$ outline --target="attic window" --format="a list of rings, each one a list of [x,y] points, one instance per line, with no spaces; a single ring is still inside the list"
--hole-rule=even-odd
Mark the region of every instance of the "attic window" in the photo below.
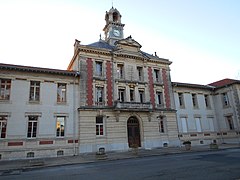
[[[113,21],[116,22],[118,21],[118,14],[119,13],[115,12],[113,14]]]

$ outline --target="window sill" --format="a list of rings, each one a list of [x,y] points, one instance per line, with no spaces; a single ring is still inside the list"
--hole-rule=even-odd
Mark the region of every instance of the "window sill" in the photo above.
[[[28,101],[27,104],[29,104],[33,105],[34,104],[36,105],[43,104],[39,101]]]
[[[64,105],[64,106],[68,105],[67,102],[56,102],[56,105]]]
[[[0,104],[12,104],[12,101],[3,99],[1,99],[0,102]]]

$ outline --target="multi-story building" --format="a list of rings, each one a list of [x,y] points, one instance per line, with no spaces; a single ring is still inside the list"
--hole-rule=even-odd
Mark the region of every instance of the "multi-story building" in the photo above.
[[[60,70],[11,65],[7,64],[0,64],[0,138],[0,159],[16,159],[30,157],[41,157],[63,155],[71,155],[78,154],[78,122],[75,120],[77,116],[77,107],[79,107],[79,73]]]
[[[202,85],[182,83],[172,83],[173,85],[174,96],[177,113],[177,119],[178,125],[179,137],[181,141],[190,140],[194,144],[208,144],[214,142],[223,143],[227,143],[240,142],[240,125],[240,105],[239,101],[240,93],[240,81],[228,79],[224,79],[208,85]]]
[[[105,15],[106,24],[103,29],[105,36],[104,40],[100,38],[97,42],[87,45],[83,45],[76,39],[74,46],[74,55],[68,66],[68,70],[61,70],[4,64],[0,64],[0,159],[11,159],[49,157],[67,155],[76,155],[80,153],[97,152],[101,147],[108,151],[126,151],[134,147],[147,149],[170,146],[180,146],[183,141],[190,140],[193,145],[206,144],[213,142],[221,143],[240,142],[240,105],[239,101],[240,93],[240,81],[227,79],[207,85],[202,85],[182,83],[171,83],[170,70],[171,61],[158,57],[156,53],[152,55],[142,51],[140,44],[131,37],[124,38],[124,25],[121,21],[121,15],[117,9],[111,8]]]
[[[117,9],[112,8],[105,15],[106,24],[104,28],[105,36],[105,40],[100,39],[99,41],[88,45],[81,45],[77,39],[75,43],[75,52],[67,70],[72,70],[79,71],[81,75],[80,82],[80,88],[79,129],[79,146],[80,152],[96,152],[100,148],[104,148],[108,151],[117,150],[127,150],[134,146],[145,148],[179,145],[176,120],[176,116],[172,91],[169,66],[171,63],[169,60],[161,58],[156,55],[151,55],[141,51],[141,45],[131,37],[124,38],[124,24],[121,23],[121,15]]]

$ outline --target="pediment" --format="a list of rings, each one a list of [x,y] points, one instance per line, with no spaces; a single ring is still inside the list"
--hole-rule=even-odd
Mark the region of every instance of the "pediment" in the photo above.
[[[116,45],[117,49],[123,49],[135,51],[139,51],[142,46],[130,36],[125,39],[120,40],[116,42],[115,43],[115,47]]]

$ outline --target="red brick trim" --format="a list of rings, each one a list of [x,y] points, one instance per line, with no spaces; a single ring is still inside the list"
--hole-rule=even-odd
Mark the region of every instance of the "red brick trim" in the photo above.
[[[40,145],[53,144],[53,141],[49,140],[44,140],[46,141],[40,141],[39,143]]]
[[[113,97],[112,82],[112,63],[108,61],[107,60],[106,66],[106,70],[107,86],[107,104],[108,106],[112,106],[113,104]]]
[[[165,98],[166,108],[171,108],[170,93],[169,85],[168,81],[169,82],[166,69],[163,69],[162,72],[162,77],[163,81],[164,89]]]
[[[154,108],[155,106],[155,97],[154,93],[153,80],[152,68],[150,67],[148,67],[148,73],[149,85],[150,97],[150,101],[153,106]]]
[[[23,142],[8,142],[8,146],[23,146]]]
[[[88,58],[87,61],[87,104],[88,106],[92,106],[93,104],[93,62],[91,58]]]
[[[73,143],[74,141],[74,140],[68,140],[68,143]],[[75,143],[78,143],[78,140],[76,140],[75,139]]]

